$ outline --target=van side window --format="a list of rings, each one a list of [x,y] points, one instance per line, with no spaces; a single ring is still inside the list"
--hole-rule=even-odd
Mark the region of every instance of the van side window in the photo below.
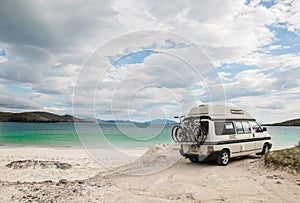
[[[251,133],[251,127],[249,122],[245,121],[242,122],[243,128],[245,133]]]
[[[233,123],[234,122],[216,122],[214,123],[215,127],[215,131],[216,135],[226,135],[235,134],[235,129]]]
[[[244,130],[241,122],[235,122],[236,130],[238,134],[243,134],[244,132]]]

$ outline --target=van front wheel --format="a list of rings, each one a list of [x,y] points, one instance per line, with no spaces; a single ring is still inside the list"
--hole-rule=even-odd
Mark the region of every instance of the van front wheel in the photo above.
[[[268,144],[266,142],[263,146],[262,153],[260,154],[264,155],[268,152],[270,148]]]
[[[229,158],[229,152],[226,150],[222,150],[219,154],[217,158],[217,164],[219,165],[226,166],[228,164],[230,156]]]

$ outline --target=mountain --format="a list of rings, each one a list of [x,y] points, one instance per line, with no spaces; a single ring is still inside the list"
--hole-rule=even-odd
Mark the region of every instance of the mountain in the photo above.
[[[45,122],[49,123],[56,122],[91,122],[86,120],[75,117],[71,115],[65,114],[67,115],[57,115],[52,113],[46,112],[26,112],[18,113],[4,112],[0,112],[0,122]]]
[[[176,122],[171,120],[165,119],[156,119],[151,121],[141,122],[134,121],[128,120],[105,120],[97,119],[97,122],[100,123],[131,123],[142,124],[140,123],[145,124],[176,124]]]
[[[0,112],[0,122],[44,122],[48,123],[63,122],[93,122],[91,118],[87,119],[83,119],[75,117],[71,115],[65,114],[67,115],[57,115],[52,113],[46,112],[41,112],[37,111],[35,112],[26,112],[18,113],[4,112]],[[150,121],[144,122],[139,122],[127,120],[105,120],[97,119],[97,121],[95,122],[102,123],[135,123],[140,124],[138,123],[151,124],[176,124],[176,122],[171,120],[163,119],[158,119]]]
[[[152,124],[150,123],[155,124],[176,124],[178,123],[172,120],[164,119],[155,119],[155,120],[144,122],[146,124]]]
[[[107,120],[97,119],[97,122],[100,123],[139,123],[137,122],[136,122],[128,120]]]
[[[268,124],[268,125],[273,126],[300,126],[300,118],[296,119],[294,119],[281,122],[272,124]]]

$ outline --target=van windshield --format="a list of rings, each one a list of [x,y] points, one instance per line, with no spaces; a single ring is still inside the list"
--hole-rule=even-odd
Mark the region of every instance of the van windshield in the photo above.
[[[263,132],[263,128],[256,122],[250,122],[251,128],[252,128],[254,132]]]

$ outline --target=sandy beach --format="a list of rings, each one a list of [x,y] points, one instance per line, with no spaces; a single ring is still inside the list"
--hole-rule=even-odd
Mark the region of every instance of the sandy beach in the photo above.
[[[226,167],[218,166],[213,163],[192,163],[188,160],[180,157],[175,148],[168,154],[164,146],[159,145],[151,148],[146,152],[147,156],[121,168],[125,173],[108,170],[96,161],[82,148],[57,148],[35,147],[0,147],[0,202],[142,202],[261,202],[297,202],[300,198],[300,174],[293,174],[277,169],[265,168],[263,160],[260,156],[254,156],[233,160]],[[151,169],[163,166],[165,170],[145,175],[130,175],[131,170],[137,170],[144,166]],[[166,160],[170,154],[175,154],[173,158],[178,158],[177,162],[169,166]],[[127,153],[138,153],[139,149],[136,149]],[[144,148],[139,151],[144,152]]]

